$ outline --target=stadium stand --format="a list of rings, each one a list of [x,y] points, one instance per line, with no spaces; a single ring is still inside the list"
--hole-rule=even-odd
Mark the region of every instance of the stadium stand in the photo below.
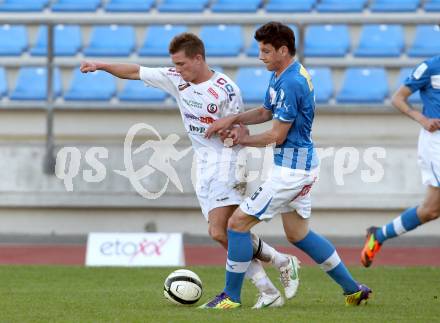
[[[110,0],[107,4],[105,8],[106,11],[111,12],[147,12],[151,9],[154,4],[155,0]]]
[[[73,56],[77,54],[81,47],[82,41],[82,37],[81,30],[80,26],[76,25],[56,25],[54,29],[54,54],[60,56]],[[47,55],[47,26],[40,26],[38,32],[37,41],[34,47],[30,50],[31,55],[39,56],[43,56]]]
[[[0,67],[0,98],[1,98],[7,95],[8,89],[7,85],[5,69],[2,67]]]
[[[295,1],[287,0],[269,0],[265,8],[266,12],[275,12],[273,13],[282,12],[307,12],[311,11],[316,1],[314,0],[299,0]]]
[[[361,12],[364,8],[366,4],[367,0],[323,0],[319,2],[316,8],[318,12]]]
[[[210,0],[163,0],[158,6],[158,10],[161,12],[176,12],[180,13],[187,12],[202,12],[207,6]]]
[[[51,10],[55,12],[95,12],[101,4],[101,0],[59,0],[53,4],[52,5]]]
[[[408,51],[408,55],[414,57],[427,57],[436,55],[440,53],[440,29],[439,25],[417,25],[416,29],[414,41],[412,45]]]
[[[168,24],[166,25],[154,25],[147,27],[143,44],[138,53],[141,56],[168,56],[168,48],[170,40],[176,35],[183,32],[187,31],[187,27],[182,25],[174,25]]]
[[[84,54],[90,56],[129,56],[133,51],[135,47],[135,34],[133,26],[126,26],[110,25],[108,26],[95,26],[92,31],[91,38],[89,46],[84,49]]]
[[[0,11],[7,12],[36,12],[44,10],[44,9],[47,5],[49,1],[50,0],[5,0],[0,3]]]
[[[19,71],[18,77],[15,88],[12,92],[10,96],[10,100],[45,100],[47,96],[47,69],[44,67],[22,67]],[[60,96],[62,91],[61,88],[61,78],[59,69],[55,68],[54,70],[53,85],[53,93],[54,97]]]
[[[127,80],[123,89],[118,95],[119,100],[124,101],[140,101],[157,102],[161,102],[165,100],[168,96],[164,91],[154,88],[145,86],[143,81]]]
[[[244,45],[243,42],[242,27],[239,25],[225,25],[222,24],[218,25],[204,25],[201,27],[200,34],[201,39],[205,42],[206,54],[209,58],[209,56],[237,56],[240,52]],[[227,42],[223,41],[226,39],[228,40]]]
[[[333,25],[329,24],[327,25],[311,25],[306,28],[305,43],[305,47],[304,52],[305,56],[334,57],[341,57],[346,55],[350,46],[350,41],[348,27],[347,25]]]
[[[402,68],[399,73],[398,79],[397,80],[396,85],[394,90],[397,90],[404,82],[407,77],[412,73],[413,69],[414,68]],[[421,103],[421,100],[419,91],[418,91],[414,93],[409,97],[409,102],[412,103],[418,104]]]
[[[75,68],[73,72],[73,76],[70,87],[66,94],[64,95],[64,99],[68,101],[108,101],[116,94],[116,82],[114,77],[107,73],[100,71],[84,74],[80,72],[78,68]]]
[[[369,25],[363,26],[359,46],[354,53],[355,56],[364,57],[396,57],[400,56],[404,47],[404,33],[401,25],[375,25]]]
[[[267,85],[270,79],[271,73],[263,68],[243,67],[238,69],[236,78],[236,82],[241,91],[243,98],[245,104],[249,103],[253,103],[257,102],[262,103],[267,89]]]
[[[218,0],[212,4],[211,9],[212,12],[256,12],[263,2],[260,0],[242,0],[238,1],[234,0]]]
[[[417,10],[420,4],[420,0],[374,0],[370,6],[370,10],[374,12],[412,12]]]
[[[308,71],[312,78],[312,82],[314,86],[315,96],[316,103],[321,104],[328,104],[333,95],[334,89],[331,69],[327,67],[319,67],[315,68],[309,68]]]
[[[338,103],[365,103],[382,104],[388,93],[388,83],[385,69],[381,68],[348,68],[345,72],[342,88],[336,98]]]
[[[0,56],[20,56],[27,47],[28,37],[26,27],[22,25],[14,25],[4,24],[0,29]]]
[[[425,11],[429,12],[433,12],[440,11],[440,0],[427,0],[424,7]]]

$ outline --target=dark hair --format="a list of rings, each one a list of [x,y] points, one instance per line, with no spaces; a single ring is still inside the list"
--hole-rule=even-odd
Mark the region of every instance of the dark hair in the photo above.
[[[295,41],[295,37],[294,33],[290,27],[279,22],[268,22],[256,30],[254,37],[256,41],[266,44],[271,44],[277,51],[281,46],[286,46],[293,57],[296,53]]]
[[[174,54],[182,50],[183,50],[186,56],[192,58],[199,54],[202,56],[205,61],[205,48],[203,43],[201,39],[196,35],[192,33],[181,33],[173,38],[169,45],[169,53]]]

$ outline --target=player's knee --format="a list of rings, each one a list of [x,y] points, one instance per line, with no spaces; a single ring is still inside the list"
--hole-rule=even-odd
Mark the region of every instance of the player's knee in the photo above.
[[[225,231],[221,229],[217,228],[210,227],[208,232],[211,238],[216,241],[223,245],[227,244],[227,236]]]
[[[428,206],[430,207],[425,207],[420,211],[422,211],[420,215],[421,215],[421,219],[423,223],[431,221],[436,219],[440,217],[440,207],[438,206]]]

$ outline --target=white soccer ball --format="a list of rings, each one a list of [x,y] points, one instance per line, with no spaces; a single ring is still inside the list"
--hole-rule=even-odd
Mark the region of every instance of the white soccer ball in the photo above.
[[[170,301],[175,304],[184,305],[190,305],[195,303],[201,298],[202,294],[202,282],[198,275],[191,271],[186,269],[178,269],[170,274],[166,279],[164,283],[164,296]]]

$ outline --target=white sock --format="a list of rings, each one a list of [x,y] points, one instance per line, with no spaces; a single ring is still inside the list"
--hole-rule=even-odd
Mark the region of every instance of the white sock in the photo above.
[[[251,233],[252,241],[254,249],[254,254],[257,253],[255,257],[260,260],[266,262],[271,262],[275,267],[279,268],[287,265],[289,261],[288,257],[286,255],[279,252],[275,249],[269,245],[253,233]]]
[[[251,280],[251,281],[256,287],[260,293],[264,292],[266,294],[277,294],[278,292],[277,288],[273,284],[267,275],[260,261],[253,259],[250,264],[246,272],[245,277]]]

